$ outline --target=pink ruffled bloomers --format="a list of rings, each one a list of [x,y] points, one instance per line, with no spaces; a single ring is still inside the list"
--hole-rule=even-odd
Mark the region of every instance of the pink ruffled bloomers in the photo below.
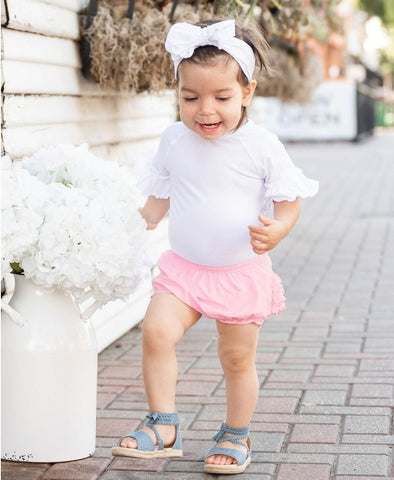
[[[273,315],[279,314],[285,307],[285,299],[280,277],[272,271],[272,264],[268,254],[257,256],[243,263],[226,267],[208,267],[194,264],[182,258],[172,251],[168,250],[162,254],[158,262],[160,272],[153,280],[154,294],[165,292],[170,293],[206,317],[230,324],[243,324],[254,323],[261,327],[264,320]]]

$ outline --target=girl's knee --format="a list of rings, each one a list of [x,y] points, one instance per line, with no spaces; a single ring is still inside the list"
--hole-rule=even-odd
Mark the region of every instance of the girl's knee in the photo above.
[[[224,371],[234,373],[246,371],[252,369],[250,368],[255,368],[255,352],[249,348],[244,348],[241,346],[236,347],[228,348],[222,348],[220,354],[220,360]]]
[[[183,303],[171,294],[162,293],[153,295],[142,325],[143,341],[145,347],[166,349],[164,348],[173,348],[179,342],[186,330],[192,326],[199,319],[201,315]]]
[[[218,345],[218,352],[224,371],[237,372],[249,370],[255,366],[255,356],[257,347],[259,328],[255,325],[236,326],[218,323],[217,325],[219,334]]]
[[[167,327],[169,326],[164,322],[160,321],[160,319],[154,319],[148,318],[143,321],[142,328],[143,344],[145,348],[158,349],[162,350],[168,348],[173,348],[179,340],[181,335],[176,334],[175,330]]]
[[[169,348],[174,348],[184,334],[184,329],[182,325],[178,320],[176,316],[173,316],[168,313],[148,312],[142,324],[142,330],[143,344],[145,348],[148,347],[154,349],[159,349],[163,350]]]

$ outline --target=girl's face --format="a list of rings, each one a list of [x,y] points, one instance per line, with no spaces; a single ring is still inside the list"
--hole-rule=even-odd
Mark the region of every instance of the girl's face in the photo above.
[[[219,61],[215,64],[205,64],[181,63],[178,70],[179,80],[177,87],[181,119],[187,127],[205,139],[212,140],[219,138],[224,134],[232,131],[237,127],[241,117],[242,107],[248,106],[252,98],[256,85],[255,81],[251,80],[248,86],[241,85],[238,80],[239,67],[235,60],[225,61]]]

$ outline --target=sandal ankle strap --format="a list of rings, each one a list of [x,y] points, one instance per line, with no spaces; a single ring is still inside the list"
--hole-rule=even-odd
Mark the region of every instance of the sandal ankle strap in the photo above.
[[[152,412],[147,415],[148,420],[145,425],[150,428],[154,433],[157,439],[159,450],[164,450],[164,444],[162,439],[157,429],[156,429],[155,425],[172,425],[176,427],[177,435],[178,437],[179,416],[177,412],[171,413],[156,412]]]
[[[179,424],[179,414],[176,412],[170,413],[156,412],[152,412],[147,415],[148,422],[145,424],[150,427],[155,424],[162,425],[171,425],[178,426]]]
[[[243,443],[238,440],[249,437],[250,431],[250,424],[244,428],[236,428],[230,427],[224,423],[223,423],[221,427],[219,432],[212,438],[218,443],[225,440],[234,443],[238,444],[243,445]]]

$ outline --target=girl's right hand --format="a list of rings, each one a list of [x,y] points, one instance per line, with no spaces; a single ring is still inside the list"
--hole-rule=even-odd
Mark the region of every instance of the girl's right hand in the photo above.
[[[145,218],[143,213],[143,209],[141,208],[139,208],[138,211],[141,215],[145,222],[146,226],[146,230],[152,230],[156,228],[158,224],[148,223]]]
[[[249,226],[252,249],[257,254],[262,254],[272,249],[284,238],[285,238],[291,229],[295,224],[298,218],[300,211],[300,201],[299,198],[291,202],[287,201],[278,202],[274,202],[274,218],[259,216],[259,220],[262,224],[258,226]]]
[[[159,223],[169,210],[170,200],[169,198],[164,199],[151,196],[149,196],[144,206],[138,210],[141,215],[145,221],[147,226],[146,229],[151,230],[155,229]]]
[[[262,224],[258,226],[249,226],[252,248],[255,253],[259,255],[263,254],[274,248],[287,234],[287,230],[280,220],[259,216],[259,220]]]

